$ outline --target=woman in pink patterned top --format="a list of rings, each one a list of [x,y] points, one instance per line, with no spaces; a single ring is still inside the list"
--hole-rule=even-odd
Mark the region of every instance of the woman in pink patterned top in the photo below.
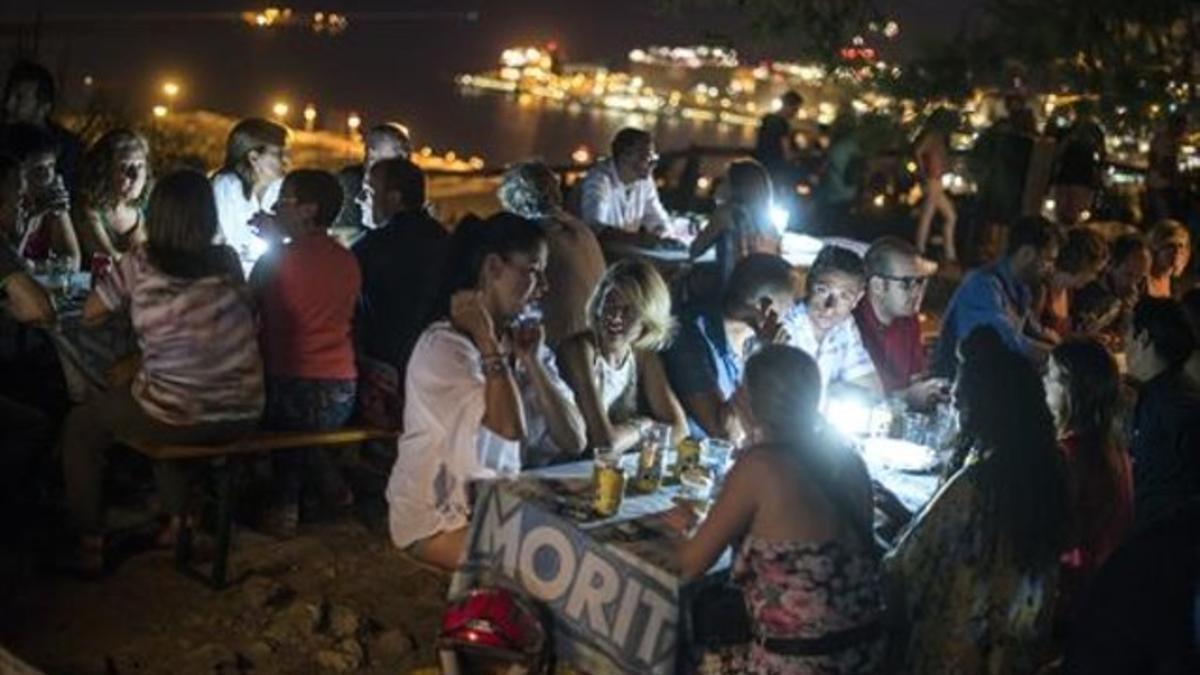
[[[750,423],[763,442],[745,451],[731,471],[714,506],[694,536],[680,547],[680,563],[685,578],[701,577],[729,545],[737,547],[731,578],[744,595],[753,642],[720,655],[722,672],[780,675],[875,673],[885,656],[882,629],[883,595],[880,562],[874,548],[871,481],[862,460],[853,449],[823,432],[818,409],[820,378],[814,360],[794,347],[770,345],[757,352],[748,363],[745,376]]]
[[[72,520],[81,537],[78,564],[92,572],[103,567],[103,459],[118,432],[152,443],[213,444],[228,442],[255,429],[263,406],[263,376],[254,312],[236,255],[229,247],[212,244],[219,228],[211,188],[202,173],[183,171],[168,175],[153,189],[147,212],[147,243],[122,258],[110,274],[99,281],[84,307],[84,322],[98,323],[108,320],[111,314],[127,314],[137,336],[142,361],[131,387],[116,389],[97,395],[71,412],[65,424],[63,445],[67,498]],[[186,477],[178,462],[156,465],[156,477],[168,520],[162,539],[167,540],[184,524]]]

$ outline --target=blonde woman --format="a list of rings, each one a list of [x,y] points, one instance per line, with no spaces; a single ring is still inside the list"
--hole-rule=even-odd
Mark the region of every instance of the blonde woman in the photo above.
[[[285,127],[264,119],[252,118],[237,122],[228,136],[224,166],[211,178],[217,205],[221,240],[235,250],[247,269],[267,250],[267,243],[256,230],[266,226],[259,214],[268,213],[277,200],[283,177],[287,169],[286,151],[290,133]]]
[[[672,331],[670,297],[666,284],[653,266],[641,260],[626,260],[612,266],[598,284],[588,304],[588,329],[564,341],[558,349],[558,359],[565,380],[572,389],[587,426],[588,445],[592,447],[608,446],[622,452],[635,446],[655,423],[672,426],[675,438],[686,436],[686,419],[683,409],[670,387],[657,351],[666,346]],[[638,401],[644,401],[648,409],[644,415],[638,406]]]
[[[146,240],[144,214],[152,183],[147,140],[130,129],[115,129],[103,135],[88,151],[83,162],[80,180],[80,236],[87,258],[94,254],[104,254],[115,260]]]

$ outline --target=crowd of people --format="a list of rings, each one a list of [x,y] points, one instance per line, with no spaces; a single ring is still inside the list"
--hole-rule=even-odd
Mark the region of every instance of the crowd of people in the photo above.
[[[229,133],[224,164],[210,177],[193,170],[152,171],[153,147],[134,129],[109,130],[87,149],[53,120],[54,81],[39,65],[21,64],[8,75],[0,140],[0,287],[8,320],[52,330],[60,309],[34,277],[35,264],[52,259],[95,274],[81,314],[84,325],[130,321],[140,355],[131,377],[88,395],[56,429],[45,412],[8,389],[0,399],[8,466],[61,461],[61,491],[73,540],[64,561],[93,574],[106,565],[106,459],[119,437],[162,443],[219,444],[257,430],[320,431],[360,422],[400,431],[385,491],[390,536],[398,550],[450,570],[463,556],[475,482],[609,450],[624,453],[665,426],[675,443],[689,437],[727,439],[742,450],[705,519],[681,507],[679,560],[685,577],[702,577],[727,548],[735,549],[731,580],[743,595],[753,642],[718,654],[727,673],[1029,673],[1055,662],[1067,673],[1188,672],[1197,665],[1195,584],[1200,577],[1200,290],[1185,288],[1192,244],[1187,228],[1168,219],[1110,241],[1078,220],[1022,216],[1006,223],[1007,245],[999,259],[967,272],[948,302],[931,353],[921,305],[939,266],[923,255],[934,215],[942,214],[945,259],[955,261],[955,208],[934,189],[920,213],[916,239],[886,235],[862,251],[827,243],[805,271],[785,261],[769,208],[792,149],[786,127],[761,144],[771,163],[742,159],[729,164],[726,196],[689,250],[696,258],[715,247],[715,262],[667,269],[632,255],[608,265],[611,246],[661,245],[671,225],[652,177],[657,151],[649,132],[625,128],[568,197],[556,173],[537,160],[512,165],[499,182],[500,212],[444,225],[429,210],[425,173],[411,161],[408,132],[391,123],[367,131],[364,162],[339,174],[288,165],[289,130],[264,119],[243,119]],[[891,400],[918,412],[953,403],[961,432],[936,495],[914,514],[872,478],[864,461],[823,416],[831,400],[850,394]],[[306,494],[335,514],[376,495],[357,494],[328,450],[313,447],[273,454],[270,506],[254,526],[289,537],[302,523]],[[192,464],[166,461],[155,466],[164,545],[195,522]],[[945,160],[947,122],[934,120],[915,151],[923,172],[937,177]],[[876,510],[899,526],[892,542],[876,536]],[[330,235],[335,225],[354,232],[350,246]],[[1179,197],[1154,185],[1163,204]]]

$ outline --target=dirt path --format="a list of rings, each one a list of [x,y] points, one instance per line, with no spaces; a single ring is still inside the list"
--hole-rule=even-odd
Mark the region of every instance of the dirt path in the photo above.
[[[17,655],[51,675],[103,675],[363,672],[394,675],[435,664],[432,646],[443,606],[448,578],[414,565],[398,554],[386,539],[353,522],[320,525],[285,543],[241,529],[230,564],[235,574],[252,573],[238,586],[217,594],[175,572],[168,552],[144,553],[125,562],[114,574],[97,583],[45,576],[34,579],[18,591],[15,601],[0,619],[0,641]]]

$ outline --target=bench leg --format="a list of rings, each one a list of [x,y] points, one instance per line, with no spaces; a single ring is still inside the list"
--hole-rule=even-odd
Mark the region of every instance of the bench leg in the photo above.
[[[218,590],[224,588],[227,582],[228,561],[232,532],[232,521],[234,513],[236,466],[233,458],[226,458],[217,468],[217,517],[216,548],[212,565],[212,586]]]
[[[210,573],[206,575],[193,568],[193,535],[191,527],[181,527],[176,540],[174,552],[176,568],[184,575],[197,580],[215,590],[223,590],[228,584],[228,559],[232,538],[233,519],[236,497],[237,464],[232,458],[225,457],[217,460],[213,463],[217,503],[215,548]]]

